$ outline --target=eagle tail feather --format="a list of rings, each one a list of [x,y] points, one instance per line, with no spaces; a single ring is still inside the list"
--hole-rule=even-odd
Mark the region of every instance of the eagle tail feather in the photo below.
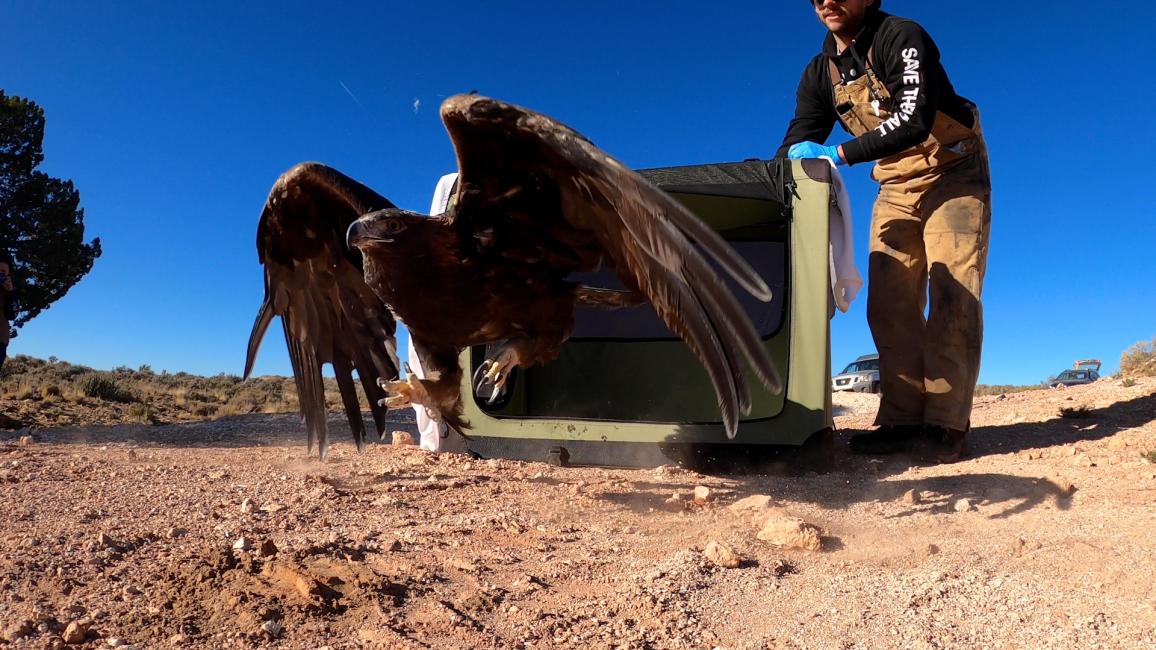
[[[259,347],[274,315],[273,306],[267,295],[260,308],[254,323],[248,343],[243,379],[248,379],[252,371]]]

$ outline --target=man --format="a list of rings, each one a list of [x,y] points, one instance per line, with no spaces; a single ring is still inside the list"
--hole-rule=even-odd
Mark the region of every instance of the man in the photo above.
[[[15,315],[15,303],[16,291],[11,276],[10,264],[5,258],[0,258],[0,369],[6,359],[7,348],[9,343],[9,322]]]
[[[820,53],[805,69],[797,93],[797,110],[777,155],[798,158],[828,157],[838,165],[877,161],[872,176],[881,186],[872,217],[868,282],[868,320],[880,357],[882,398],[874,431],[851,437],[851,450],[862,453],[889,453],[913,448],[929,461],[952,462],[964,453],[975,384],[978,376],[982,335],[981,289],[986,265],[990,219],[990,181],[986,149],[975,104],[957,95],[942,66],[936,44],[916,22],[883,13],[880,0],[812,0],[816,15],[829,31]],[[837,120],[854,138],[836,146],[822,146]]]
[[[434,418],[426,407],[418,404],[413,404],[416,423],[420,439],[420,447],[436,453],[448,452],[465,454],[468,450],[466,439],[444,422]],[[452,172],[441,177],[435,187],[429,214],[434,216],[444,214],[448,209],[455,190],[458,173]],[[407,357],[410,370],[419,378],[424,378],[425,373],[416,350],[412,335],[408,338]]]

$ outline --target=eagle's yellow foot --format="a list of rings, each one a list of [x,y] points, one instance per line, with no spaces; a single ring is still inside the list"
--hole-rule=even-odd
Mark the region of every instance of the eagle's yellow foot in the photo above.
[[[488,386],[492,387],[487,403],[492,404],[505,394],[511,371],[518,365],[518,354],[512,345],[503,345],[492,358],[487,358],[476,370],[473,377],[473,382],[475,397],[485,397],[484,389]]]
[[[397,380],[387,380],[378,377],[377,383],[386,392],[386,398],[379,401],[379,405],[395,409],[415,405],[425,406],[433,415],[437,415],[437,411],[429,394],[416,376],[410,373],[405,381]]]

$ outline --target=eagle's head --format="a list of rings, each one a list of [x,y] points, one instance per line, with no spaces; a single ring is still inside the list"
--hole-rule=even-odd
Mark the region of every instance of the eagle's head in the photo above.
[[[375,250],[380,251],[385,248],[411,245],[423,239],[421,234],[426,228],[429,218],[419,214],[399,209],[392,208],[369,213],[354,221],[347,230],[347,245],[351,248],[356,248],[365,253]]]

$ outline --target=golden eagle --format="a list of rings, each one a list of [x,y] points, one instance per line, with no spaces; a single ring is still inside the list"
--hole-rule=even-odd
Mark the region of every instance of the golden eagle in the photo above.
[[[571,333],[577,306],[615,308],[647,300],[668,327],[685,340],[709,373],[729,436],[735,436],[739,412],[749,413],[751,397],[744,370],[744,357],[770,391],[782,390],[778,373],[748,316],[712,266],[711,260],[754,296],[770,301],[770,288],[726,242],[678,202],[562,124],[542,114],[473,94],[450,97],[441,105],[441,116],[456,149],[460,177],[448,211],[436,218],[398,209],[383,197],[337,171],[317,163],[300,163],[277,179],[263,209],[256,243],[265,271],[265,296],[249,340],[245,376],[250,372],[260,341],[274,315],[281,316],[311,447],[316,436],[322,458],[327,448],[326,410],[320,367],[331,363],[359,450],[365,437],[352,371],[357,371],[381,436],[386,408],[420,403],[460,432],[470,428],[462,419],[460,350],[490,343],[491,353],[474,378],[475,387],[501,391],[512,367],[551,362]],[[428,378],[399,381],[394,315],[407,325]],[[571,274],[612,267],[627,290],[618,291],[582,286]]]

